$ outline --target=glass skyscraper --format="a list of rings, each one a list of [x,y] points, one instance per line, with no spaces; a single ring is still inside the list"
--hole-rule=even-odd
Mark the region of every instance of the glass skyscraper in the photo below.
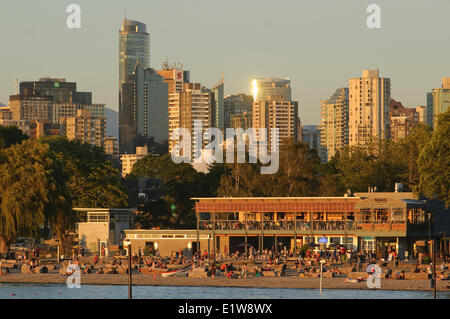
[[[119,145],[120,153],[134,153],[134,148],[139,145],[138,136],[138,126],[142,132],[142,125],[138,125],[138,121],[144,121],[142,104],[137,106],[133,98],[137,95],[141,97],[144,92],[137,92],[137,87],[136,78],[142,78],[132,73],[136,70],[137,65],[139,65],[139,70],[144,70],[150,67],[150,50],[149,35],[147,32],[145,24],[140,22],[124,18],[121,29],[119,32]],[[144,88],[141,84],[140,88]]]
[[[255,78],[252,82],[252,90],[254,101],[264,101],[268,100],[271,96],[270,100],[291,101],[291,94],[290,79],[284,78]]]
[[[150,44],[149,33],[147,33],[146,26],[145,24],[137,21],[131,20],[125,18],[123,21],[121,30],[119,32],[119,89],[122,90],[122,84],[127,80],[128,76],[132,74],[135,69],[136,63],[139,62],[144,69],[149,68],[150,66]]]

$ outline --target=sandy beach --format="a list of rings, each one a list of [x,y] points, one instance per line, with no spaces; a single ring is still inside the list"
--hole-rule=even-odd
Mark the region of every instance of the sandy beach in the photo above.
[[[319,289],[319,278],[279,277],[261,277],[239,278],[231,279],[222,277],[216,278],[202,278],[176,277],[164,278],[159,275],[154,275],[133,274],[133,285],[168,286],[195,286],[230,287],[274,288]],[[0,283],[23,283],[46,284],[65,284],[68,277],[57,273],[41,274],[30,274],[12,273],[5,276],[0,276]],[[412,291],[432,291],[428,280],[391,280],[382,279],[381,286],[381,290]],[[81,276],[81,284],[106,285],[128,285],[128,275],[124,274],[89,274]],[[368,289],[366,282],[352,283],[345,282],[345,278],[324,278],[323,283],[323,289]],[[447,281],[437,281],[437,291],[450,291],[446,288],[450,283]]]

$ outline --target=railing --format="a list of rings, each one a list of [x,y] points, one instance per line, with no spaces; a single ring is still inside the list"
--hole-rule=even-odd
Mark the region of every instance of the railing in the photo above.
[[[382,222],[365,222],[363,223],[357,223],[356,229],[358,230],[369,231],[406,231],[406,223],[404,222],[394,222],[390,223]]]
[[[313,224],[313,230],[324,230],[341,231],[345,230],[345,222],[343,221],[314,221]]]
[[[296,221],[296,231],[309,231],[313,230],[324,231],[345,231],[345,221]],[[290,220],[283,220],[275,221],[271,220],[262,222],[258,221],[247,221],[247,230],[252,231],[261,230],[261,223],[264,230],[294,231],[295,222]],[[235,220],[215,220],[215,229],[219,231],[228,230],[245,230],[245,224],[243,221]],[[214,226],[214,222],[210,220],[200,220],[199,225],[199,230],[213,230]],[[347,221],[347,230],[355,230],[355,223],[352,221]]]

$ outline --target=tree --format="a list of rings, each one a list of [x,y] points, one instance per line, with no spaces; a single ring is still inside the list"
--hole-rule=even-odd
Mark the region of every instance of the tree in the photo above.
[[[412,191],[419,182],[418,160],[420,153],[425,146],[430,142],[432,134],[432,130],[427,124],[417,123],[412,128],[405,139],[400,140],[397,144],[397,152],[396,160],[404,163],[406,169],[403,174],[402,179],[404,181],[406,188]]]
[[[49,145],[57,158],[62,164],[66,173],[69,177],[68,186],[74,206],[83,207],[100,207],[107,208],[126,207],[128,195],[124,186],[121,181],[119,171],[108,159],[103,149],[96,146],[78,141],[69,141],[64,137],[46,137],[39,140],[41,142]]]
[[[0,252],[6,252],[10,242],[19,236],[27,236],[37,238],[43,235],[42,230],[52,228],[55,234],[61,238],[66,225],[70,222],[70,200],[66,186],[67,178],[53,153],[49,150],[49,146],[32,140],[28,140],[5,149],[0,152],[0,187],[1,191],[0,196]]]
[[[430,142],[426,144],[420,153],[418,161],[418,169],[420,177],[418,185],[415,188],[415,192],[423,194],[428,197],[433,199],[437,198],[445,202],[447,208],[450,206],[450,134],[450,110],[446,110],[448,111],[439,115],[437,125],[432,135]]]
[[[389,140],[375,140],[363,146],[356,146],[348,147],[340,152],[336,165],[341,182],[345,189],[349,189],[353,192],[366,192],[369,187],[376,187],[378,191],[393,191],[396,182],[405,182],[407,177],[405,173],[407,169],[406,161],[402,159],[404,150],[398,146],[399,144]]]
[[[319,187],[318,172],[318,168],[320,164],[320,159],[315,149],[309,148],[308,144],[295,141],[292,139],[285,139],[280,149],[279,171],[272,175],[261,176],[269,179],[270,183],[266,183],[272,186],[271,190],[267,196],[312,196],[316,194]]]
[[[189,164],[185,163],[175,164],[169,154],[161,156],[149,155],[137,162],[134,166],[132,171],[127,178],[128,181],[135,181],[139,178],[154,179],[162,181],[163,195],[163,199],[147,202],[143,208],[145,220],[140,219],[140,224],[148,227],[153,226],[195,226],[195,214],[193,210],[193,204],[192,197],[201,196],[204,194],[205,181],[206,181],[205,174],[199,173]]]
[[[319,179],[320,185],[317,194],[319,196],[342,196],[347,190],[341,180],[337,166],[340,157],[340,153],[338,151],[329,161],[320,165],[318,169]]]
[[[21,143],[23,140],[28,139],[28,136],[21,131],[20,129],[15,126],[0,126],[0,149],[8,148],[9,147],[15,144]]]

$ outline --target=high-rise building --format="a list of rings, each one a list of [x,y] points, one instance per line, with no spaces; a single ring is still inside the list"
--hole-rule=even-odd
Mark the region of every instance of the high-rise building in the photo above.
[[[53,114],[52,119],[54,123],[59,123],[61,118],[76,116],[78,110],[87,110],[91,112],[91,116],[96,117],[105,117],[105,104],[91,104],[69,103],[53,103]]]
[[[291,101],[291,94],[290,79],[286,78],[255,78],[252,82],[252,90],[254,101],[265,101],[269,99],[269,96],[272,96],[271,100],[284,100]],[[275,95],[278,98],[274,98]]]
[[[150,67],[150,37],[148,32],[147,34],[146,26],[144,23],[124,18],[119,34],[119,91],[121,90],[122,84],[126,82],[129,76],[133,73],[137,63],[141,64],[142,68],[146,69]]]
[[[418,119],[419,123],[427,124],[427,107],[425,106],[417,106],[415,109],[418,115]]]
[[[253,128],[257,129],[257,139],[260,139],[258,129],[263,128],[267,128],[267,136],[270,149],[273,150],[275,145],[281,146],[283,138],[293,138],[297,141],[300,121],[298,114],[298,101],[291,101],[291,93],[290,80],[286,78],[255,78],[252,82],[253,103],[252,112],[252,120]],[[279,133],[275,141],[272,140],[271,133],[276,127]]]
[[[168,62],[162,62],[162,70],[157,70],[158,74],[162,76],[164,80],[168,85],[168,94],[176,93],[181,92],[183,88],[183,84],[190,81],[190,71],[183,70],[183,65],[180,63],[171,64],[170,66]]]
[[[365,145],[370,141],[374,139],[380,139],[389,138],[389,130],[390,120],[389,116],[390,94],[391,83],[389,78],[379,78],[379,70],[363,70],[362,77],[349,79],[349,145]]]
[[[152,138],[154,142],[161,143],[168,140],[168,85],[164,80],[154,69],[148,68],[144,69],[140,64],[137,64],[133,73],[129,76],[127,81],[122,86],[122,99],[119,110],[119,148],[121,154],[134,152],[135,148],[148,143]]]
[[[267,128],[267,133],[268,145],[270,146],[270,150],[274,150],[275,143],[281,146],[283,138],[292,138],[296,140],[298,139],[298,126],[299,122],[298,113],[298,102],[286,100],[270,100],[270,96],[269,99],[264,101],[257,100],[253,102],[252,119],[253,126],[256,130],[256,137],[258,141],[260,137],[258,128]],[[272,138],[272,132],[276,127],[278,130],[278,135],[274,141]]]
[[[76,116],[66,117],[59,120],[62,125],[63,134],[65,134],[69,140],[76,140],[98,146],[99,147],[104,147],[105,134],[106,130],[105,125],[106,119],[98,117],[93,117],[91,111],[87,110],[78,110]]]
[[[224,132],[225,126],[225,122],[224,99],[224,81],[222,77],[221,79],[212,89],[212,94],[213,92],[212,99],[213,97],[212,104],[212,126],[217,128]]]
[[[326,100],[321,101],[321,124],[319,129],[320,131],[320,142],[321,148],[320,156],[322,161],[325,162],[331,159],[336,153],[338,151],[342,150],[348,143],[348,133],[349,99],[348,88],[338,88],[333,95]]]
[[[169,101],[169,138],[175,129],[182,128],[188,129],[191,133],[192,142],[191,147],[192,155],[198,142],[194,133],[193,132],[195,121],[200,121],[204,130],[210,128],[212,124],[212,94],[211,90],[202,87],[200,83],[184,83],[182,92],[174,93],[170,94]],[[169,140],[169,151],[171,153],[176,141]],[[203,140],[202,145],[198,145],[200,149],[205,145],[205,141]]]
[[[450,77],[445,78],[445,76],[442,80],[442,87],[440,88],[433,89],[431,93],[432,95],[432,101],[433,113],[432,118],[433,122],[433,128],[436,127],[439,114],[444,113],[449,109],[450,105]]]
[[[241,128],[245,130],[252,127],[252,114],[250,113],[244,112],[240,114],[231,114],[230,116],[231,128],[238,129],[236,128]]]
[[[224,124],[225,128],[234,128],[239,127],[246,128],[251,127],[253,102],[253,97],[249,95],[245,94],[238,94],[234,95],[229,95],[225,96],[224,101]],[[235,126],[237,125],[244,125],[242,126]],[[244,124],[249,121],[246,125]]]
[[[53,113],[53,96],[40,95],[36,92],[29,95],[22,95],[22,94],[10,96],[9,106],[13,121],[14,120],[24,120],[28,121],[33,120],[41,120],[52,121]]]
[[[320,143],[320,135],[319,126],[315,125],[303,125],[301,130],[302,132],[302,142],[307,143],[311,149],[315,149],[319,155],[320,153],[321,148]]]
[[[25,81],[20,83],[20,94],[27,96],[37,95],[40,96],[51,96],[56,104],[64,103],[85,104],[92,104],[92,92],[77,92],[77,84],[74,82],[66,82],[66,80],[62,78],[41,78],[37,81]]]
[[[107,156],[108,156],[110,160],[118,164],[119,164],[120,160],[119,149],[118,141],[117,137],[116,137],[109,136],[105,138],[104,145],[105,152]]]
[[[427,92],[426,96],[427,104],[426,108],[427,112],[427,119],[426,124],[431,127],[433,127],[433,96],[432,92]]]
[[[92,92],[77,92],[77,82],[68,82],[62,78],[41,78],[37,81],[25,81],[20,83],[20,95],[13,96],[12,100],[15,101],[22,99],[22,101],[28,101],[28,103],[23,102],[23,112],[27,113],[25,106],[26,103],[32,108],[28,110],[29,116],[25,116],[25,119],[29,119],[49,121],[59,125],[61,118],[76,116],[78,110],[90,110],[94,117],[105,117],[105,104],[92,104]],[[52,114],[50,118],[43,118],[37,114],[32,115],[33,111],[32,105],[41,105],[43,100],[52,101],[46,107],[50,108]],[[17,112],[17,102],[12,102],[11,105],[14,105],[13,109]],[[34,110],[39,113],[36,107]],[[22,98],[17,97],[22,95]]]

